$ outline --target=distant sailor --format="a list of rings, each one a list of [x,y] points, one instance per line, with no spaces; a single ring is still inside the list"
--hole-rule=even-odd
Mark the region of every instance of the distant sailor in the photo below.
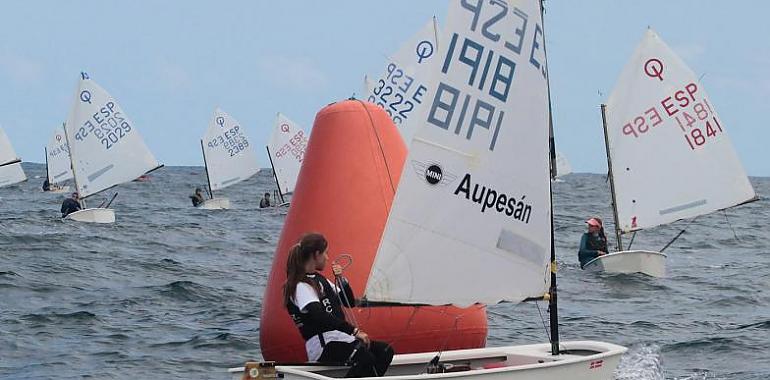
[[[51,189],[51,187],[48,178],[46,178],[43,183],[42,187],[43,191],[50,191]]]
[[[197,187],[195,190],[194,194],[188,197],[192,200],[192,202],[193,206],[197,207],[201,204],[204,203],[205,199],[201,188]]]
[[[592,260],[607,253],[607,239],[604,232],[602,220],[596,217],[594,217],[587,220],[588,232],[584,233],[581,239],[578,258],[579,258],[581,269],[586,264]]]
[[[271,207],[270,194],[271,193],[266,192],[260,202],[260,208],[264,208]]]
[[[71,194],[71,198],[66,198],[63,202],[61,207],[62,219],[71,213],[81,210],[81,206],[79,200],[79,193],[75,192]]]
[[[362,377],[383,376],[392,361],[394,352],[388,343],[371,340],[366,333],[347,322],[341,306],[353,307],[355,303],[353,291],[346,279],[342,276],[342,268],[335,263],[331,264],[333,273],[339,277],[338,286],[330,282],[320,273],[325,267],[328,257],[328,242],[322,234],[311,233],[302,237],[298,243],[291,248],[287,262],[287,279],[283,291],[283,299],[285,306],[305,341],[308,360],[329,363],[348,363],[353,364],[345,377]]]

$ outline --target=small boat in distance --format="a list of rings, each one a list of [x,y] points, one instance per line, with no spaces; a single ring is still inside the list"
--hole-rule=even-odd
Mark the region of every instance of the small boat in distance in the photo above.
[[[21,166],[21,160],[17,157],[8,137],[2,127],[0,127],[0,187],[10,186],[27,180],[27,177]]]
[[[308,134],[298,125],[282,114],[278,112],[274,129],[268,144],[266,148],[278,190],[277,194],[276,203],[280,198],[280,204],[277,206],[288,206],[288,202],[284,196],[293,194],[294,190],[307,146],[308,138]]]
[[[661,39],[652,29],[648,30],[621,75],[606,104],[601,104],[615,230],[617,251],[598,257],[584,265],[584,269],[616,273],[642,273],[655,277],[663,277],[666,273],[666,255],[662,252],[682,234],[684,230],[659,251],[651,250],[632,250],[633,236],[627,247],[623,246],[622,235],[684,219],[693,218],[753,201],[758,199],[727,134],[726,124],[717,114],[714,106],[696,75]]]
[[[70,186],[61,184],[73,178],[69,154],[69,148],[67,144],[63,126],[56,128],[52,137],[45,149],[46,167],[46,179],[49,189],[43,191],[51,193],[65,193],[70,191]]]
[[[206,133],[201,141],[201,146],[207,180],[209,198],[196,207],[207,210],[230,209],[230,199],[222,197],[214,198],[214,191],[220,190],[245,180],[258,173],[259,167],[256,155],[241,124],[217,107],[210,122]]]

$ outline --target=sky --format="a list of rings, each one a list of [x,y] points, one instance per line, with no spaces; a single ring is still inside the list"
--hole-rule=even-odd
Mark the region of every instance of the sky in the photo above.
[[[435,14],[441,24],[446,18],[448,0],[246,1],[84,1],[29,1],[3,2],[0,21],[0,122],[20,157],[26,162],[44,162],[43,148],[54,130],[66,117],[82,70],[117,99],[158,159],[166,165],[203,165],[199,142],[216,107],[220,107],[241,123],[256,146],[265,146],[280,111],[309,131],[316,113],[326,105],[362,92],[363,75],[380,75],[387,55],[393,52]],[[749,175],[770,176],[770,154],[766,148],[770,135],[770,24],[765,20],[770,11],[770,1],[628,0],[547,0],[545,20],[556,142],[576,172],[606,173],[606,161],[599,106],[606,99],[626,62],[649,25],[700,76]],[[258,151],[262,166],[269,166],[266,155]]]

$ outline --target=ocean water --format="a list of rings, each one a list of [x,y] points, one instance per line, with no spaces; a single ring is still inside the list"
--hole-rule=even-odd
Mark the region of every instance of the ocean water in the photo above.
[[[261,297],[287,210],[257,208],[259,195],[274,188],[269,170],[221,193],[230,198],[235,208],[221,213],[193,209],[187,196],[206,180],[201,167],[169,167],[152,174],[152,181],[120,185],[115,203],[117,223],[105,226],[60,222],[58,212],[63,195],[41,193],[43,165],[24,164],[30,181],[0,190],[0,378],[119,379],[227,378],[226,369],[260,357],[259,324]],[[762,200],[733,209],[639,233],[633,246],[658,250],[684,227],[688,231],[667,250],[669,277],[657,279],[636,275],[591,274],[579,270],[576,248],[587,216],[599,215],[609,224],[612,219],[607,186],[602,175],[574,174],[554,184],[556,240],[559,263],[559,297],[560,329],[562,340],[595,339],[629,346],[616,374],[616,379],[770,379],[770,253],[769,178],[751,178]],[[488,346],[547,342],[545,303],[491,305]]]

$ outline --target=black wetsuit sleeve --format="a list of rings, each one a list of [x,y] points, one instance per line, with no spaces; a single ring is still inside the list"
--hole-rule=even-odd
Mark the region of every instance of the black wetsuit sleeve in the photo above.
[[[341,277],[341,281],[337,284],[340,288],[339,295],[340,299],[343,306],[350,308],[354,307],[356,304],[355,296],[353,292],[352,288],[347,280],[343,277]]]
[[[307,312],[307,316],[324,331],[336,330],[344,332],[353,336],[354,327],[346,321],[335,317],[332,315],[326,312],[320,302],[311,302],[305,306],[304,310]]]
[[[581,267],[590,261],[599,256],[597,250],[593,250],[588,248],[588,241],[589,237],[588,234],[584,234],[581,239],[579,251],[579,259]]]

